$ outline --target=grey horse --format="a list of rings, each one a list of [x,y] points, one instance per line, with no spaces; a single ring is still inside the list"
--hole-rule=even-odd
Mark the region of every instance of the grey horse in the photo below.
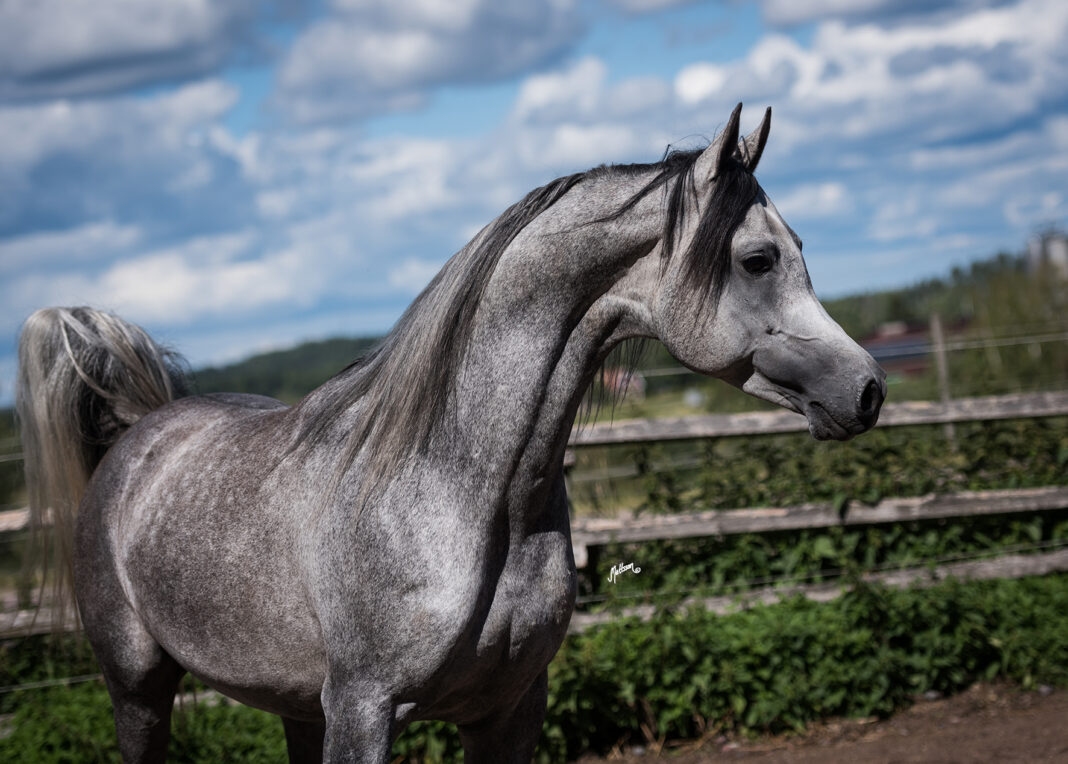
[[[553,181],[507,209],[452,258],[378,347],[293,406],[252,395],[183,396],[181,370],[140,328],[87,308],[41,310],[27,320],[20,342],[19,409],[34,513],[51,508],[84,627],[106,678],[123,758],[131,763],[164,759],[175,687],[185,671],[238,701],[282,716],[291,761],[387,762],[394,737],[413,719],[456,723],[468,762],[531,761],[547,704],[546,668],[565,635],[575,598],[576,580],[562,465],[566,443],[584,393],[610,349],[627,338],[657,338],[686,366],[805,415],[815,438],[847,439],[874,426],[885,394],[884,372],[825,312],[813,293],[797,238],[752,176],[769,134],[770,108],[753,134],[739,140],[740,103],[717,139],[704,150],[671,152],[654,164],[600,167]]]

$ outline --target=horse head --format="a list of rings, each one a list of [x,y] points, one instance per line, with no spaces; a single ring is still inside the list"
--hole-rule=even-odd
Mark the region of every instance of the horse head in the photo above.
[[[663,253],[649,311],[654,333],[679,361],[696,371],[723,379],[753,395],[805,415],[814,438],[845,440],[874,426],[886,393],[885,372],[826,312],[815,295],[801,251],[802,243],[752,176],[763,151],[770,128],[770,107],[759,127],[739,142],[740,103],[720,136],[697,158],[689,184],[691,211],[675,242],[660,243],[685,254]]]

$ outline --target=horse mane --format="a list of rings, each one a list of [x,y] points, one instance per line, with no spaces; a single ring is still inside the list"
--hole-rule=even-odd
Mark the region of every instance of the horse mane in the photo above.
[[[392,330],[370,354],[357,360],[320,389],[317,403],[309,409],[294,446],[313,444],[326,438],[335,419],[360,402],[362,411],[348,438],[329,496],[366,447],[358,501],[360,505],[398,472],[410,455],[427,452],[431,435],[447,414],[451,394],[473,332],[475,313],[499,260],[518,233],[581,182],[592,177],[655,173],[653,178],[614,212],[590,224],[618,219],[655,191],[662,190],[665,197],[662,256],[665,263],[672,255],[679,229],[685,223],[687,191],[695,192],[693,171],[702,150],[673,150],[669,149],[657,163],[601,166],[555,180],[532,191],[487,226],[445,265],[405,312]],[[696,233],[687,253],[686,276],[715,301],[724,287],[730,270],[729,242],[759,190],[755,177],[736,160],[715,181],[710,200],[701,211]]]

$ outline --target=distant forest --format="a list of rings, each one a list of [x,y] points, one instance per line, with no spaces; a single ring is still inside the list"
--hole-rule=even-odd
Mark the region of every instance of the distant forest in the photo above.
[[[304,343],[294,348],[260,354],[227,366],[198,369],[193,372],[193,391],[202,394],[213,392],[246,392],[267,395],[291,403],[299,399],[372,349],[378,340],[374,338],[334,338],[325,340]]]

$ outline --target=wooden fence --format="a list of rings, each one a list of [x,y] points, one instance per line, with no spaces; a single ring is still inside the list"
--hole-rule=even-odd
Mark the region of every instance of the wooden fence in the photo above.
[[[634,420],[594,424],[576,431],[571,440],[572,447],[633,443],[808,431],[807,420],[801,415],[781,409],[772,411],[731,414],[713,414],[651,420]],[[1049,392],[977,397],[944,401],[912,401],[884,404],[879,419],[879,427],[1062,416],[1068,415],[1068,391]]]
[[[589,547],[613,543],[820,528],[839,526],[1068,509],[1068,487],[1055,487],[971,492],[904,498],[888,498],[873,506],[852,502],[842,507],[816,503],[790,507],[745,508],[631,518],[575,518],[571,525],[577,565],[586,566]],[[693,416],[673,419],[626,421],[588,426],[575,432],[570,449],[595,446],[806,431],[806,419],[787,410],[736,414]],[[1068,391],[980,397],[932,402],[908,402],[885,405],[878,426],[925,425],[975,421],[1068,416]],[[1068,549],[1029,555],[1005,555],[993,560],[960,561],[949,565],[870,573],[867,578],[893,585],[939,580],[949,575],[966,578],[1012,577],[1068,570]],[[825,583],[800,586],[757,589],[735,596],[683,600],[684,605],[698,605],[720,610],[754,601],[768,601],[796,593],[822,600],[841,592],[841,583]],[[39,632],[49,629],[48,613],[43,610],[35,620],[28,620],[28,613],[0,613],[0,637]],[[0,512],[0,533],[25,529],[29,518],[25,509]],[[581,630],[612,616],[580,613],[573,617],[572,630]],[[625,609],[622,614],[648,617],[654,606],[646,605]],[[574,462],[573,451],[566,462]]]
[[[787,507],[745,508],[636,517],[574,518],[571,526],[577,566],[587,565],[589,547],[621,542],[636,542],[935,519],[1068,509],[1068,486],[1052,486],[1026,489],[963,492],[941,495],[885,499],[873,506],[851,501],[843,506],[816,503]],[[573,449],[590,446],[634,444],[680,440],[796,432],[808,430],[804,416],[781,410],[739,414],[691,416],[671,419],[624,421],[590,426],[573,434],[567,464],[574,464]],[[1068,391],[887,404],[880,415],[879,426],[936,425],[962,422],[1068,416]],[[995,558],[957,561],[942,565],[869,572],[864,578],[891,586],[924,585],[951,577],[969,579],[1010,578],[1068,570],[1068,548],[1027,554],[1004,554]],[[841,582],[755,588],[735,595],[684,598],[675,607],[698,606],[720,612],[752,603],[776,601],[784,597],[800,595],[822,601],[842,594]],[[651,617],[658,605],[642,604],[609,613],[575,613],[570,630],[580,631],[618,616]],[[630,474],[626,468],[613,471],[615,477]]]

